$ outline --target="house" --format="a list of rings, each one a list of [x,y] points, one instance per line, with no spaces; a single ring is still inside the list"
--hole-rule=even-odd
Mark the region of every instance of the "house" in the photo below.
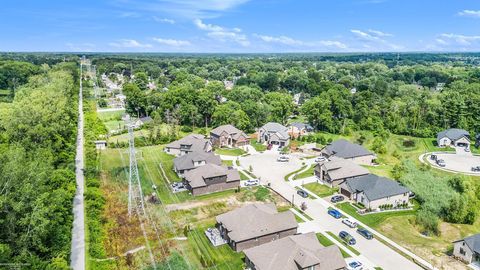
[[[453,129],[448,129],[438,133],[437,136],[437,145],[440,147],[444,147],[448,146],[457,147],[455,146],[462,147],[469,147],[470,145],[470,135],[468,131],[461,129],[451,128]]]
[[[151,117],[147,116],[146,117],[142,117],[137,119],[133,122],[133,127],[136,128],[140,128],[140,127],[153,121],[153,119]]]
[[[188,190],[195,196],[236,188],[240,186],[240,177],[239,172],[235,169],[222,166],[214,164],[207,164],[188,171],[184,173],[184,182]]]
[[[357,144],[352,143],[344,139],[339,139],[325,146],[321,151],[323,156],[329,157],[333,156],[351,160],[357,164],[368,165],[372,165],[376,158],[375,154],[369,151],[362,146]]]
[[[190,134],[185,137],[179,140],[173,142],[165,146],[164,151],[167,153],[177,156],[183,155],[192,152],[208,152],[212,151],[212,147],[210,141],[206,139],[204,135],[196,134]]]
[[[317,164],[314,169],[314,173],[318,180],[324,183],[333,187],[339,185],[349,178],[361,176],[369,174],[369,171],[365,168],[357,164],[350,160],[339,158],[331,157],[329,161],[322,163]]]
[[[453,250],[453,256],[458,259],[464,262],[469,264],[474,263],[480,263],[480,234],[476,234],[466,238],[453,242],[454,247]]]
[[[213,129],[210,133],[210,138],[211,144],[215,147],[237,147],[244,146],[249,144],[249,136],[242,131],[238,129],[232,125],[223,125]]]
[[[360,176],[348,179],[340,185],[340,193],[344,195],[350,199],[362,204],[368,209],[376,210],[383,205],[391,205],[394,207],[408,203],[409,199],[410,190],[402,185],[398,182],[390,179],[372,174],[367,174],[369,175]]]
[[[279,145],[281,148],[289,144],[289,139],[288,128],[278,123],[270,122],[258,129],[258,136],[257,141],[260,143],[265,143],[275,145]]]
[[[257,203],[255,204],[249,204],[226,213],[220,215],[216,217],[217,226],[221,235],[231,247],[234,251],[240,251],[257,246],[292,235],[296,234],[298,225],[293,213],[289,211],[282,212],[278,212],[274,203]]]
[[[288,134],[289,134],[291,138],[298,138],[302,136],[307,135],[314,130],[312,126],[311,125],[297,122],[293,122],[295,123],[291,123],[288,127]]]
[[[94,141],[95,145],[97,150],[105,150],[107,147],[107,141],[103,140],[96,140],[98,141]]]
[[[262,270],[342,270],[348,268],[338,246],[334,245],[327,247],[322,246],[313,232],[309,233],[289,236],[255,247],[244,250],[245,258],[247,269]]]
[[[206,152],[200,151],[198,152],[191,152],[181,156],[177,157],[173,161],[174,165],[173,167],[174,171],[178,174],[179,177],[183,177],[186,172],[207,164],[214,164],[220,166],[222,163],[220,157],[211,152]]]

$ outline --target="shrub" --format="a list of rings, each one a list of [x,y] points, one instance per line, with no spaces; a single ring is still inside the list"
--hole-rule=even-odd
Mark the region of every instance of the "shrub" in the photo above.
[[[439,220],[437,216],[432,212],[424,209],[421,209],[417,214],[416,219],[416,223],[421,226],[424,230],[424,231],[428,233],[432,233],[436,235],[438,235],[439,232],[438,227]]]
[[[409,148],[415,147],[416,144],[414,140],[408,139],[403,140],[403,143],[402,143],[404,147]]]

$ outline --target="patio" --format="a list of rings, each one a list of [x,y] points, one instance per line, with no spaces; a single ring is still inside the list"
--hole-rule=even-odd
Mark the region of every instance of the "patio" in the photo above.
[[[216,228],[207,228],[209,229],[205,230],[205,234],[212,244],[214,247],[220,246],[227,243],[227,241],[223,238],[222,237],[219,230]]]

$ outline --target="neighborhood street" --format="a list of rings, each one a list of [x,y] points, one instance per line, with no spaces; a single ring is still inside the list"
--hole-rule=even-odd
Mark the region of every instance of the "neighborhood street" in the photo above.
[[[79,112],[78,116],[77,137],[77,143],[75,163],[76,165],[76,182],[77,188],[73,203],[73,210],[74,218],[72,232],[72,238],[70,262],[70,267],[75,270],[85,270],[85,232],[84,209],[84,177],[83,173],[84,165],[84,157],[83,146],[84,142],[83,131],[84,122],[83,115],[83,101],[82,97],[83,95],[82,82],[80,78],[79,104],[78,105]],[[81,72],[82,74],[82,67]]]
[[[326,213],[331,204],[323,199],[319,198],[313,199],[309,198],[305,199],[296,194],[295,185],[302,184],[296,181],[296,183],[283,180],[285,175],[301,168],[304,161],[306,165],[313,164],[314,159],[301,159],[294,155],[290,155],[290,162],[277,162],[276,160],[280,153],[274,149],[263,153],[258,153],[245,156],[240,158],[240,163],[243,168],[248,168],[252,166],[254,174],[261,179],[261,184],[266,184],[270,183],[270,187],[286,199],[293,202],[298,208],[304,201],[309,208],[304,212],[314,220],[303,223],[299,226],[299,231],[304,232],[312,231],[319,232],[324,232],[329,231],[337,235],[341,230],[346,231],[352,235],[358,241],[353,247],[362,254],[355,259],[360,261],[365,265],[373,268],[377,266],[390,270],[423,269],[416,264],[401,255],[376,239],[368,240],[360,236],[355,229],[352,229],[341,223],[341,219],[335,219]],[[378,236],[375,231],[369,228],[373,232]]]

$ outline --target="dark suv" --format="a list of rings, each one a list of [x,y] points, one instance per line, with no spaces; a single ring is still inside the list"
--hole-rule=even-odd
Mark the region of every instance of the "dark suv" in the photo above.
[[[344,200],[344,197],[340,195],[336,195],[332,197],[331,198],[331,202],[334,203],[340,202]]]
[[[308,193],[306,191],[299,189],[301,190],[297,190],[297,194],[304,198],[307,198],[308,197]]]
[[[339,237],[348,244],[351,245],[355,245],[356,243],[355,237],[354,239],[349,233],[345,231],[342,231],[339,233]]]
[[[364,237],[369,240],[373,239],[373,234],[371,232],[364,228],[358,228],[357,230],[357,234],[358,233]]]

